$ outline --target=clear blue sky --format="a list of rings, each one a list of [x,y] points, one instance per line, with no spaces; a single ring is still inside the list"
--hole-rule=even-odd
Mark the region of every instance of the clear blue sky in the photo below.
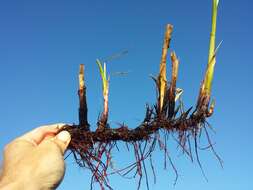
[[[95,62],[95,58],[104,58],[124,49],[130,50],[127,55],[109,63],[108,68],[110,73],[118,71],[132,71],[125,77],[112,77],[110,88],[110,122],[114,127],[116,122],[124,122],[132,126],[137,125],[143,117],[145,104],[155,102],[154,83],[149,79],[148,74],[157,75],[160,60],[162,43],[165,26],[168,22],[174,25],[173,39],[171,45],[172,49],[176,51],[180,59],[178,86],[184,89],[183,98],[187,107],[195,104],[200,82],[203,76],[206,65],[210,30],[211,8],[211,0],[191,1],[162,0],[158,1],[119,1],[113,0],[101,1],[78,0],[74,1],[66,0],[9,0],[0,2],[0,136],[0,150],[12,139],[40,125],[58,122],[66,122],[70,123],[78,121],[77,114],[78,100],[76,91],[78,84],[77,74],[80,63],[84,63],[88,93],[89,115],[90,123],[94,125],[102,108],[101,85],[97,66]],[[163,154],[155,153],[155,162],[157,166],[157,184],[152,186],[152,175],[150,175],[151,189],[166,189],[183,190],[187,189],[202,190],[240,190],[249,190],[253,188],[252,139],[253,130],[251,121],[253,92],[252,88],[253,76],[252,58],[253,30],[252,20],[253,16],[253,4],[251,0],[231,1],[220,0],[217,27],[217,41],[224,41],[218,53],[213,86],[213,96],[216,100],[216,106],[214,116],[208,120],[216,130],[216,134],[212,135],[216,149],[225,162],[222,170],[212,153],[204,151],[200,155],[209,182],[205,181],[197,164],[193,164],[176,150],[175,145],[171,143],[171,154],[179,173],[178,184],[173,188],[174,173],[170,167],[166,172],[162,168]],[[77,167],[72,158],[68,158],[65,178],[59,189],[89,189],[90,173]],[[114,176],[110,179],[112,186],[121,190],[136,188],[136,180],[127,180]],[[118,163],[125,161],[131,155],[122,147],[121,153],[114,153]],[[147,189],[143,180],[142,189]]]

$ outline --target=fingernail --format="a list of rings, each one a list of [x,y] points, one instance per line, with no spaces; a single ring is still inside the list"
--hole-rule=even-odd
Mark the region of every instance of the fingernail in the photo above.
[[[61,129],[65,126],[69,124],[63,123],[56,123],[58,124],[53,124],[57,126],[57,129]]]
[[[68,134],[70,133],[66,131],[61,131],[57,136],[56,135],[57,139],[62,141],[66,144],[68,144],[70,142],[71,138],[70,134]]]

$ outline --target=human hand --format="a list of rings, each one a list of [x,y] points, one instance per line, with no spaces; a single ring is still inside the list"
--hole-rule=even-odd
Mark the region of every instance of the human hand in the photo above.
[[[35,129],[29,132],[22,136],[17,138],[7,145],[5,147],[3,157],[3,165],[2,172],[0,176],[0,189],[3,190],[15,189],[24,190],[22,189],[31,190],[42,190],[55,189],[60,183],[63,178],[65,171],[65,167],[63,155],[71,139],[70,134],[66,131],[62,131],[58,133],[60,129],[65,125],[63,124],[55,124],[53,125],[43,126]]]

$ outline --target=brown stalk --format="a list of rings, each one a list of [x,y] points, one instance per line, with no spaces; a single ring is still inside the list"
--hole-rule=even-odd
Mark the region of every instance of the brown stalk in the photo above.
[[[205,86],[204,88],[204,82],[202,82],[200,88],[198,99],[196,107],[196,115],[202,115],[206,117],[209,110],[208,109],[209,104],[210,100],[210,93],[208,93],[204,90]],[[212,107],[212,111],[213,113],[213,109]]]
[[[159,92],[158,103],[159,112],[161,112],[163,108],[165,94],[167,89],[166,69],[166,63],[167,55],[171,39],[172,29],[173,31],[173,26],[169,24],[166,26],[166,30],[164,38],[163,46],[162,51],[162,55],[160,64],[160,68],[158,78],[158,88]]]
[[[169,89],[169,97],[168,95],[169,103],[169,110],[168,117],[170,118],[174,115],[175,103],[176,84],[178,73],[178,68],[179,62],[178,60],[175,52],[171,52],[172,69],[172,74],[171,81]]]
[[[78,92],[79,98],[79,126],[83,128],[87,131],[89,130],[89,126],[87,118],[87,113],[88,111],[86,97],[86,88],[84,80],[84,66],[85,65],[81,64],[79,70],[79,88]]]

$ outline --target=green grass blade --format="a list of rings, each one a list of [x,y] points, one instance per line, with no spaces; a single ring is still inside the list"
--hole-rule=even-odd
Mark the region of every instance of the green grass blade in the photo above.
[[[106,65],[104,62],[104,70],[101,63],[99,59],[97,59],[96,62],[99,67],[100,74],[102,79],[103,89],[103,93],[104,95],[107,88],[107,84],[106,71]]]

